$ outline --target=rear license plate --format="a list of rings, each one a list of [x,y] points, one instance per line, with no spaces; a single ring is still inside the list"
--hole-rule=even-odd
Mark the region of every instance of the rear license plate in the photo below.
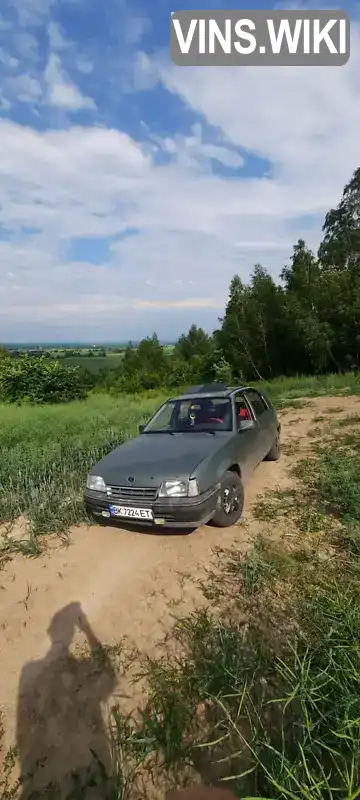
[[[117,505],[110,505],[109,508],[111,516],[129,518],[136,519],[153,520],[153,513],[151,509],[138,508],[130,507],[124,507]]]

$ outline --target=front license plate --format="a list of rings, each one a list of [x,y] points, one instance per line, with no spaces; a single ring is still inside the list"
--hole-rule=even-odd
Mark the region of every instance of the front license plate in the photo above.
[[[138,508],[130,507],[124,507],[116,505],[110,505],[109,508],[111,516],[129,518],[136,519],[153,520],[153,513],[151,509]]]

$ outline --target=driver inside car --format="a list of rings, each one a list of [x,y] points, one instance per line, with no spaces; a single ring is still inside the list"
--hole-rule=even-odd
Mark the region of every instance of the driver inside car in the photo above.
[[[219,411],[215,407],[211,399],[206,399],[199,404],[201,407],[196,411],[195,422],[199,424],[204,424],[208,422],[223,422],[223,418],[219,415]]]

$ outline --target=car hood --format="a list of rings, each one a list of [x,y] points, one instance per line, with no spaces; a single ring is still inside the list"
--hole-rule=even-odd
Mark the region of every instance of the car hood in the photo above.
[[[134,477],[134,486],[144,487],[159,486],[163,480],[190,477],[199,463],[222,446],[229,434],[223,433],[177,433],[173,435],[165,433],[158,434],[154,433],[141,435],[121,445],[98,462],[91,470],[92,474],[101,476],[108,485],[127,485],[129,476]]]

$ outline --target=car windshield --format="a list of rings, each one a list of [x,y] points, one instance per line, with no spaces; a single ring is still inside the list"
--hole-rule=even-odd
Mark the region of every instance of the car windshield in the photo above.
[[[211,432],[232,430],[232,412],[230,398],[208,397],[194,397],[186,399],[169,401],[162,407],[144,429],[144,433],[167,432],[167,433],[207,431]]]

